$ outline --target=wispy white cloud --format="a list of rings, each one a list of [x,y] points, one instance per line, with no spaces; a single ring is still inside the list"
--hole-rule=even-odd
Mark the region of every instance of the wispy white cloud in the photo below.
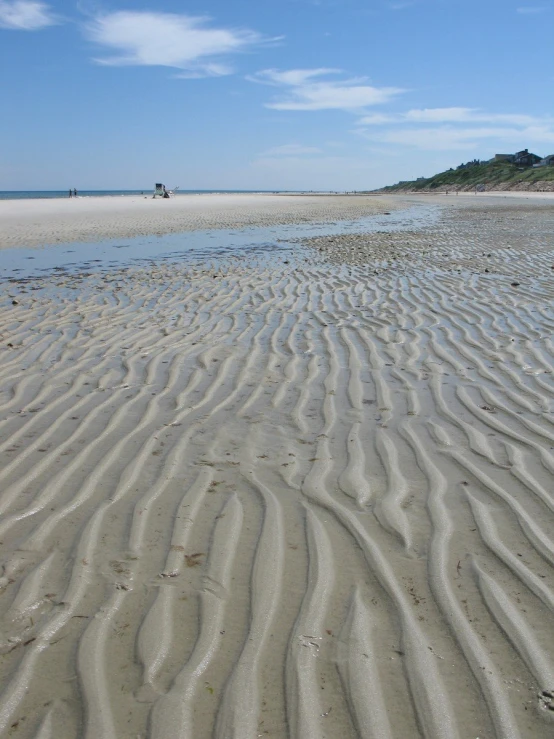
[[[287,144],[268,149],[259,156],[264,157],[295,156],[310,155],[322,153],[320,148],[304,146],[297,144]]]
[[[530,126],[523,131],[523,140],[527,140],[535,144],[547,144],[554,145],[554,125],[533,125],[535,126]]]
[[[317,68],[313,69],[296,69],[281,71],[273,69],[265,70],[259,72],[247,78],[251,81],[279,87],[284,86],[299,87],[312,82],[313,79],[325,75],[336,74],[340,74],[342,70],[331,68]]]
[[[443,108],[415,109],[395,115],[371,115],[362,117],[359,122],[362,125],[380,125],[388,123],[402,124],[411,123],[479,123],[502,124],[519,126],[532,125],[538,122],[544,122],[544,120],[524,114],[499,114],[483,112],[477,109],[458,107]]]
[[[384,103],[404,91],[398,88],[388,87],[379,88],[368,84],[366,78],[355,78],[343,80],[321,79],[326,76],[339,74],[341,70],[322,68],[315,69],[297,69],[282,71],[272,69],[264,70],[249,78],[251,80],[282,88],[284,92],[283,99],[266,103],[266,107],[278,110],[295,110],[300,111],[333,109],[355,111],[373,105]]]
[[[476,109],[455,107],[449,108],[411,110],[406,113],[406,118],[411,121],[418,122],[448,122],[471,123],[492,123],[514,125],[527,125],[533,123],[535,119],[531,116],[523,114],[496,114],[484,113]]]
[[[104,65],[121,66],[165,66],[183,70],[179,76],[189,77],[218,76],[232,73],[232,68],[220,59],[276,39],[265,39],[255,31],[246,29],[220,28],[210,25],[209,18],[157,12],[119,11],[98,16],[86,25],[86,32],[91,41],[116,52],[115,56],[103,57],[95,61]]]
[[[545,6],[521,6],[516,9],[516,12],[520,14],[539,14],[549,9]]]
[[[393,114],[374,114],[361,117],[358,121],[358,127],[355,132],[370,141],[431,151],[468,150],[476,148],[488,139],[498,141],[495,145],[499,147],[504,145],[522,148],[526,146],[543,146],[554,144],[554,116],[535,116],[524,114],[491,113],[477,109],[461,107],[440,108],[413,109],[405,112]]]
[[[403,119],[399,116],[384,114],[376,113],[365,116],[359,120],[359,124],[364,125],[381,125],[389,123],[395,123],[402,122]]]
[[[479,127],[470,127],[442,125],[443,126],[398,128],[371,132],[364,130],[357,132],[371,141],[409,147],[430,151],[465,150],[475,149],[488,139],[496,140],[498,146],[511,146],[515,148],[554,145],[554,127],[542,126],[529,126],[524,128],[487,126]]]
[[[23,30],[32,31],[37,30],[54,25],[59,22],[49,6],[41,2],[30,0],[0,0],[0,28],[15,30]]]
[[[483,139],[492,138],[505,140],[510,139],[514,140],[518,138],[520,132],[516,129],[496,128],[492,127],[474,128],[459,128],[447,126],[439,127],[411,128],[384,131],[370,138],[383,143],[402,145],[431,151],[450,150],[470,150],[476,147]]]

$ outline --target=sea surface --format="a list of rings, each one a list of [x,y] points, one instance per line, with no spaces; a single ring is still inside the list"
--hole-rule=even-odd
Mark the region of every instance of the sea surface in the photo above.
[[[23,191],[0,191],[0,200],[41,199],[48,199],[69,198],[69,188],[63,191],[57,190]],[[154,188],[147,188],[142,190],[77,190],[79,197],[127,196],[138,195],[146,195],[153,194]],[[184,190],[178,189],[175,194],[184,194],[237,193],[272,192],[277,192],[275,191],[243,190]]]

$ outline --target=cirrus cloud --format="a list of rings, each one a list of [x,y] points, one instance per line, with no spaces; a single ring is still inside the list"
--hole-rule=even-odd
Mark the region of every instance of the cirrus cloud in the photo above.
[[[539,117],[523,114],[488,113],[476,109],[460,107],[415,109],[402,113],[387,115],[366,115],[359,119],[357,133],[372,141],[417,148],[424,150],[469,150],[477,147],[489,138],[497,141],[496,145],[531,146],[544,146],[554,143],[554,118],[546,116]]]
[[[375,114],[362,117],[358,122],[362,125],[381,125],[387,123],[405,124],[410,123],[481,123],[515,125],[532,125],[541,119],[525,114],[496,114],[486,113],[476,109],[461,107],[413,109],[403,113],[393,115],[383,114]]]
[[[116,52],[115,56],[103,57],[95,60],[100,64],[112,66],[166,66],[181,70],[184,77],[218,76],[232,73],[232,68],[221,59],[249,48],[278,39],[265,39],[255,31],[244,29],[222,28],[210,26],[208,18],[178,14],[138,11],[119,11],[98,16],[86,25],[87,37],[95,43]]]
[[[283,71],[272,69],[264,70],[248,78],[253,81],[284,89],[283,99],[267,103],[265,107],[277,110],[287,110],[306,111],[335,109],[336,110],[359,111],[368,106],[384,103],[404,91],[400,88],[386,87],[377,87],[367,84],[366,78],[353,78],[344,80],[322,79],[326,76],[340,74],[341,70],[324,68],[314,69],[295,69]]]
[[[410,128],[384,132],[376,137],[379,142],[408,146],[426,150],[469,150],[474,149],[478,142],[484,139],[517,140],[519,133],[517,129],[487,127],[479,128],[459,128],[447,126],[440,127]]]
[[[0,28],[14,30],[23,30],[32,31],[41,29],[48,26],[55,25],[58,21],[47,4],[41,2],[32,0],[0,0]]]

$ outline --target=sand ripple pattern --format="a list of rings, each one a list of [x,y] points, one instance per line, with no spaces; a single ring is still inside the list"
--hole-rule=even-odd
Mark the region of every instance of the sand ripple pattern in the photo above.
[[[310,258],[287,264],[277,255],[270,263],[137,269],[101,276],[51,278],[6,286],[1,319],[0,413],[1,673],[0,735],[41,738],[247,739],[260,737],[393,739],[399,737],[520,739],[554,736],[554,345],[554,285],[536,264],[551,264],[554,254],[539,249],[519,289],[501,275],[491,277],[432,264],[377,270],[374,263],[338,266]]]

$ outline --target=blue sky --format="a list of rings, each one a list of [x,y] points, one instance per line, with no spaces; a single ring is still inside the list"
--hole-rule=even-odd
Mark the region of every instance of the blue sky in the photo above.
[[[89,0],[69,1],[0,0],[0,137],[0,189],[100,189],[151,188],[155,180],[184,189],[277,189],[360,190],[429,175],[471,159],[527,148],[542,155],[554,153],[553,55],[554,0],[245,0]]]

